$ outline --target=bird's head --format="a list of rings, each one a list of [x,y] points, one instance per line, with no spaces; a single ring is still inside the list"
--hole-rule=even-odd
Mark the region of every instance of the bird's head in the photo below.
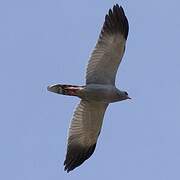
[[[119,93],[118,93],[121,100],[131,99],[126,91],[119,91]]]

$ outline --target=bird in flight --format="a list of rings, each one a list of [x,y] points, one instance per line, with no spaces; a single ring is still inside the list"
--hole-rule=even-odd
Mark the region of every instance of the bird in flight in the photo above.
[[[100,133],[105,112],[109,104],[111,103],[128,99],[131,99],[126,91],[119,90],[115,85],[115,80],[117,71],[125,50],[125,47],[129,29],[128,21],[125,15],[123,8],[116,3],[109,11],[105,17],[105,20],[98,39],[96,46],[92,53],[87,67],[86,74],[86,83],[84,86],[72,85],[59,84],[51,85],[47,87],[48,91],[64,95],[75,96],[79,97],[81,99],[74,113],[69,130],[68,136],[67,151],[64,163],[64,170],[68,172],[74,169],[79,166],[92,155],[95,149],[98,137]]]

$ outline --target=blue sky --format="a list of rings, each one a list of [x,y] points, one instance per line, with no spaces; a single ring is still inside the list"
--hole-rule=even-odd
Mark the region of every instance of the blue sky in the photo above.
[[[54,0],[49,1],[45,0],[7,0],[0,2],[0,78],[1,85],[0,102],[1,111],[0,116],[0,139],[1,145],[0,152],[0,179],[27,180],[47,180],[72,179],[85,180],[96,179],[151,180],[180,180],[180,174],[180,83],[179,79],[180,75],[179,35],[180,31],[179,10],[180,2],[176,0],[167,1],[161,0],[146,1],[142,0],[132,1],[112,1],[80,0],[76,1]],[[112,104],[107,110],[103,126],[96,150],[92,157],[81,166],[69,174],[63,171],[63,164],[66,148],[67,130],[75,107],[79,100],[75,98],[60,96],[47,92],[46,87],[53,83],[84,84],[85,68],[91,52],[94,47],[106,12],[116,3],[122,5],[129,20],[130,28],[125,55],[121,64],[117,75],[116,84],[120,89],[127,90],[133,100]]]

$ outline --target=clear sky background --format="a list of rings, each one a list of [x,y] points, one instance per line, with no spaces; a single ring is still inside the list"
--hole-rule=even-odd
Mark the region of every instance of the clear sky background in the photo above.
[[[143,0],[129,1],[79,0],[75,1],[55,0],[7,0],[0,2],[0,104],[1,111],[0,116],[0,179],[5,180],[76,180],[109,179],[136,180],[180,180],[180,44],[180,4],[179,0],[155,0],[147,1]],[[120,89],[127,90],[132,99],[110,105],[106,113],[103,126],[96,150],[92,157],[80,167],[68,174],[63,171],[63,164],[66,148],[67,130],[75,107],[79,100],[75,98],[60,96],[46,91],[47,86],[55,83],[84,84],[85,68],[91,52],[94,47],[107,11],[116,3],[122,5],[129,20],[130,28],[126,51],[117,75],[116,84]]]

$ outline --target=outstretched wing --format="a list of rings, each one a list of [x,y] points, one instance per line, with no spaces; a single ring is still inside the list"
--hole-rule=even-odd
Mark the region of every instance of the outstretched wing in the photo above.
[[[127,18],[126,17],[122,7],[118,5],[114,5],[113,10],[110,9],[108,14],[105,17],[105,21],[99,37],[98,41],[89,61],[86,74],[86,84],[93,84],[91,83],[98,84],[115,84],[115,79],[117,71],[125,50],[125,44],[127,39],[129,27]]]
[[[64,162],[65,170],[68,172],[72,170],[80,165],[87,159],[92,155],[95,149],[98,136],[99,136],[105,111],[108,105],[103,103],[97,102],[91,102],[83,100],[81,100],[80,104],[79,104],[74,113],[72,121],[70,126],[68,140],[67,151],[66,158]]]

